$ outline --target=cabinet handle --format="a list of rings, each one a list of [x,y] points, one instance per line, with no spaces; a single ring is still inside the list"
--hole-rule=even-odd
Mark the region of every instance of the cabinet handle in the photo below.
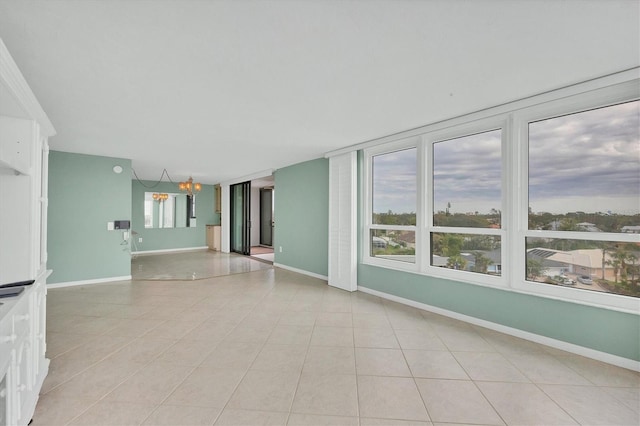
[[[0,342],[4,343],[13,342],[17,339],[17,335],[16,334],[12,334],[8,336],[4,336],[0,338]]]

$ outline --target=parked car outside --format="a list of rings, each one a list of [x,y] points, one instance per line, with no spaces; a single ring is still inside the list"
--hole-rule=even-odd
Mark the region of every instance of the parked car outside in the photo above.
[[[593,283],[593,281],[589,276],[583,275],[577,278],[580,283],[588,285],[592,285]]]
[[[372,246],[373,248],[386,249],[387,247],[387,242],[382,238],[374,236],[373,238],[372,236]]]
[[[554,277],[553,278],[554,281],[561,285],[574,285],[577,283],[576,282],[565,275],[561,274]]]

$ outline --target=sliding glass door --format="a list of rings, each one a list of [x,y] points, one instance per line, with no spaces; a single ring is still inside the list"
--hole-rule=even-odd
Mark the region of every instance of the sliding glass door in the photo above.
[[[231,230],[230,237],[230,247],[231,251],[246,255],[250,255],[250,194],[251,182],[243,182],[243,183],[232,185],[230,192],[231,201],[230,205],[231,209],[231,217],[230,226]]]

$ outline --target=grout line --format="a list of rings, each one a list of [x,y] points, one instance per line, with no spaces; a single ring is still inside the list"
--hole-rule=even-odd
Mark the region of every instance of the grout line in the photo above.
[[[185,307],[181,312],[186,312],[194,308],[205,298],[220,298],[226,300],[222,307],[215,307],[210,309],[224,311],[229,303],[238,302],[242,305],[243,300],[250,302],[241,309],[229,309],[225,312],[234,312],[234,318],[239,319],[237,322],[233,321],[232,325],[221,337],[217,337],[210,352],[195,366],[188,366],[187,373],[183,379],[170,390],[165,398],[158,404],[152,410],[143,421],[149,419],[187,379],[199,367],[203,365],[205,361],[220,345],[223,340],[236,330],[242,328],[242,323],[252,315],[257,310],[268,317],[274,316],[277,320],[269,329],[265,340],[258,344],[259,348],[248,367],[230,394],[224,405],[215,418],[214,422],[219,419],[248,373],[268,343],[276,328],[280,326],[280,321],[287,315],[309,312],[313,312],[313,322],[311,326],[311,333],[307,342],[303,360],[298,374],[298,378],[288,411],[286,421],[290,420],[295,399],[298,394],[305,365],[312,348],[311,342],[315,331],[321,327],[317,322],[321,313],[334,314],[340,314],[340,312],[318,311],[314,310],[308,311],[300,311],[286,310],[293,308],[293,301],[299,296],[307,300],[313,298],[315,302],[307,303],[313,308],[314,303],[330,303],[324,307],[331,308],[333,302],[327,300],[337,294],[323,287],[313,285],[314,292],[303,292],[300,283],[289,282],[279,283],[274,278],[273,282],[264,283],[248,282],[243,282],[237,285],[225,283],[219,288],[223,291],[219,292],[209,291],[198,300]],[[444,379],[416,377],[410,367],[405,352],[413,349],[402,348],[397,333],[402,330],[412,330],[420,333],[421,329],[401,328],[396,328],[390,319],[393,312],[392,307],[396,306],[396,303],[382,301],[384,315],[391,327],[390,329],[398,348],[386,348],[374,347],[370,349],[401,351],[405,364],[409,368],[410,376],[358,375],[356,352],[356,335],[355,318],[360,314],[366,314],[364,318],[371,314],[378,315],[383,315],[377,312],[354,312],[353,307],[353,293],[350,300],[351,334],[353,341],[352,348],[353,352],[356,386],[356,393],[357,419],[361,422],[358,376],[369,376],[389,378],[394,377],[412,378],[429,418],[433,421],[427,408],[425,399],[423,398],[417,383],[418,379],[473,382],[475,387],[503,422],[503,417],[489,400],[479,387],[480,382],[528,385],[532,384],[572,419],[575,418],[554,399],[544,391],[541,386],[546,384],[533,380],[514,363],[508,353],[503,353],[498,346],[473,327],[472,331],[490,346],[494,351],[452,351],[440,336],[447,330],[432,326],[430,319],[422,315],[422,319],[429,327],[430,333],[444,345],[445,350],[438,350],[434,352],[447,352],[452,356],[460,368],[468,375],[467,371],[455,356],[454,352],[465,353],[472,352],[497,354],[508,361],[506,365],[510,365],[522,374],[530,382],[529,383],[485,380],[474,380],[469,376],[468,380],[458,379]],[[181,344],[181,340],[189,333],[212,319],[213,314],[191,329],[179,339],[172,338],[168,339],[160,338],[174,343],[166,346],[152,357],[130,373],[111,389],[96,401],[90,403],[77,415],[68,422],[72,422],[89,411],[93,407],[104,400],[124,383],[156,361],[174,345]],[[113,355],[120,352],[137,341],[146,338],[153,338],[153,331],[171,319],[156,319],[158,325],[144,332],[140,336],[131,337],[129,341],[116,349],[111,350],[104,357],[73,375],[47,392],[51,392],[88,370],[94,367]],[[543,352],[584,379],[591,384],[557,384],[557,386],[577,386],[585,388],[597,388],[605,392],[608,387],[627,389],[637,389],[633,386],[599,385],[590,380],[576,369],[569,362],[575,358],[555,356],[553,353]],[[120,324],[108,329],[97,335],[90,335],[90,340],[59,354],[56,357],[69,353],[96,340],[106,336],[109,332],[122,325]],[[263,309],[268,298],[275,296],[274,302],[278,305],[282,303],[284,310]],[[172,297],[163,293],[177,284],[171,283],[162,286],[158,293],[153,296]],[[255,299],[251,298],[245,299],[242,294],[246,291],[255,291],[259,298]],[[114,318],[107,316],[100,316],[94,318],[105,318],[124,321],[134,321],[140,318]],[[149,313],[156,309],[162,309],[162,306],[140,305],[139,310],[149,308]],[[359,329],[370,330],[380,330],[384,328],[359,327]],[[626,406],[620,399],[606,392],[611,398]],[[135,292],[133,296],[137,300],[145,294]],[[138,283],[132,282],[125,288],[137,287]],[[338,297],[336,307],[341,308],[342,300]],[[414,349],[418,351],[435,351],[432,349]],[[242,409],[250,411],[263,411],[254,409]],[[121,306],[137,306],[132,303]],[[296,324],[289,324],[285,326],[301,326]],[[328,347],[345,347],[341,346],[328,345]],[[600,364],[594,360],[594,366]],[[320,293],[320,298],[314,297]],[[421,311],[412,307],[411,311],[416,310]],[[104,292],[97,292],[98,296]],[[348,377],[352,374],[343,374]],[[290,289],[295,291],[288,293]],[[330,326],[336,328],[346,328],[340,327]],[[231,288],[235,289],[232,294]],[[66,289],[65,294],[70,291]],[[606,373],[608,369],[601,372]],[[218,409],[220,407],[209,407]],[[283,290],[282,294],[278,289]],[[78,291],[83,290],[79,287]],[[247,309],[249,303],[251,306]],[[342,417],[337,415],[333,417]],[[153,284],[148,287],[152,288]],[[327,414],[322,415],[331,416]]]

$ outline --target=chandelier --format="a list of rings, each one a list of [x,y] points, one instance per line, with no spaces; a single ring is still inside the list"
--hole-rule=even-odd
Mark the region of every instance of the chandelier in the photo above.
[[[168,194],[166,193],[153,193],[152,198],[157,201],[163,201],[168,199]]]
[[[202,187],[201,183],[194,183],[192,177],[190,177],[187,181],[183,182],[180,182],[178,186],[181,191],[185,191],[189,196],[193,196],[195,192],[196,193],[199,192],[202,188]]]

